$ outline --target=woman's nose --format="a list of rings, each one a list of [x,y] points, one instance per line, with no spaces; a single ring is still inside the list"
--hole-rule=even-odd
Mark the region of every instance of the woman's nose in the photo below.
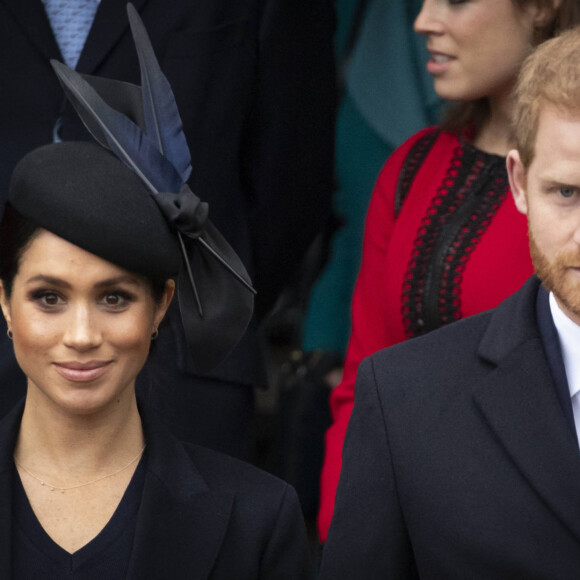
[[[86,351],[94,348],[100,345],[102,338],[100,329],[95,319],[91,314],[90,307],[84,305],[80,305],[73,308],[70,313],[70,316],[64,336],[64,344],[69,347],[81,351]]]
[[[418,34],[424,35],[442,33],[442,24],[439,13],[440,11],[437,5],[437,0],[424,0],[420,13],[417,16],[414,22],[414,31]]]

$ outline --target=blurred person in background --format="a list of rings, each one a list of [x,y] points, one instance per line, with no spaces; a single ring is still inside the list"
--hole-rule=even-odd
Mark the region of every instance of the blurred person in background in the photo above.
[[[350,329],[350,306],[353,288],[360,265],[365,214],[374,184],[385,159],[413,133],[438,121],[440,101],[433,90],[431,79],[424,66],[429,58],[422,39],[413,33],[412,24],[421,7],[421,0],[338,0],[337,11],[339,25],[335,48],[342,87],[342,96],[337,118],[336,163],[337,189],[334,200],[334,210],[340,221],[340,228],[332,238],[329,261],[312,291],[303,328],[303,347],[304,351],[321,350],[344,356]]]

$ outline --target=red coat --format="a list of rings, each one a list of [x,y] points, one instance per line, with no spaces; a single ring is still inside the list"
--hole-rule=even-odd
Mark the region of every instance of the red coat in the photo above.
[[[394,152],[381,171],[372,196],[366,222],[362,262],[352,302],[352,328],[345,364],[343,382],[332,391],[330,402],[333,422],[326,435],[326,454],[321,479],[321,504],[319,516],[320,540],[325,541],[333,510],[335,493],[340,472],[342,444],[354,401],[354,386],[357,369],[362,359],[379,350],[461,318],[495,307],[506,297],[516,291],[533,272],[528,246],[526,217],[517,212],[510,193],[504,159],[477,150],[455,134],[432,128],[417,133]]]

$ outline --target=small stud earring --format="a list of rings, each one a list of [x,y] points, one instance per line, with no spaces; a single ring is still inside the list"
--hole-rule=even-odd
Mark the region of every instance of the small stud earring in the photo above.
[[[151,341],[152,341],[156,340],[159,334],[159,333],[158,329],[155,329],[151,336]]]

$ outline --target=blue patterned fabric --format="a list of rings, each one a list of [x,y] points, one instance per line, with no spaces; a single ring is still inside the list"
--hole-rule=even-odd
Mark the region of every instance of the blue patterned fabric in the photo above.
[[[65,63],[72,68],[75,68],[93,22],[95,14],[99,4],[99,0],[42,0],[50,23]]]

